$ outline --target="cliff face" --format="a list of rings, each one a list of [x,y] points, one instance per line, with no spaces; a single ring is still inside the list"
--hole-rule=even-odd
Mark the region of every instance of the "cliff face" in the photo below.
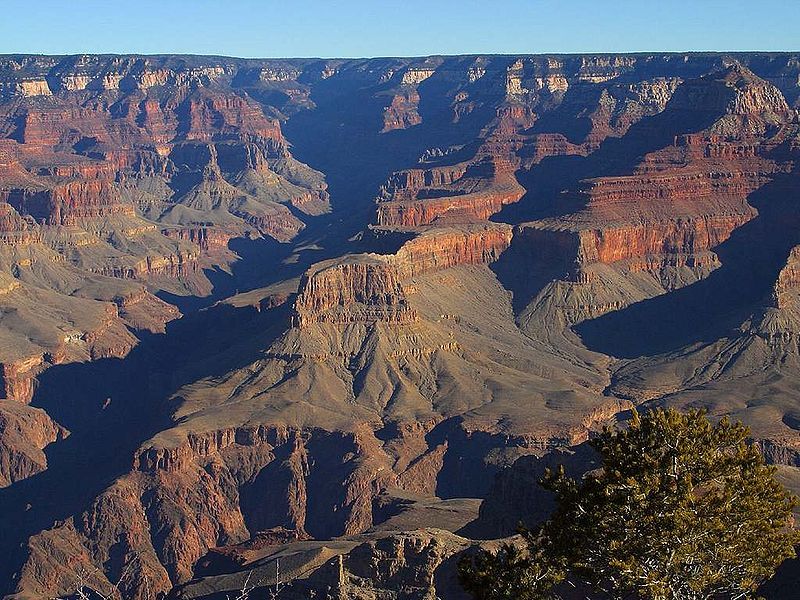
[[[48,464],[43,449],[49,444],[63,439],[68,433],[65,429],[57,424],[42,410],[29,407],[13,401],[0,401],[0,486],[6,486],[44,470]]]
[[[520,254],[553,257],[551,270],[563,268],[567,274],[541,292],[537,304],[548,304],[568,323],[578,322],[702,279],[720,265],[713,250],[727,241],[734,232],[759,215],[747,198],[789,167],[781,149],[793,118],[779,91],[737,63],[716,76],[709,75],[682,85],[655,119],[665,124],[680,122],[686,113],[700,113],[707,129],[674,136],[669,145],[648,152],[626,167],[632,174],[584,179],[562,194],[563,207],[559,216],[522,224],[516,241]],[[643,126],[630,129],[631,144],[654,135],[652,123],[643,122]],[[563,295],[568,288],[567,301],[558,308],[547,299]],[[584,159],[587,175],[594,169],[591,156]],[[540,320],[528,311],[537,324]]]
[[[445,168],[422,169],[394,174],[381,190],[383,195],[378,201],[377,224],[384,227],[415,227],[430,224],[438,220],[460,221],[473,219],[484,220],[498,212],[504,205],[516,202],[522,197],[524,190],[515,180],[513,174],[514,167],[511,146],[496,144],[491,149],[478,153],[473,161]],[[483,156],[488,151],[495,155]]]
[[[392,261],[398,268],[403,277],[412,277],[440,269],[444,269],[461,265],[491,264],[508,248],[512,238],[511,228],[504,224],[478,224],[465,226],[428,229],[401,246]]]
[[[475,519],[489,536],[507,535],[519,520],[543,519],[549,502],[533,485],[542,469],[564,461],[577,476],[592,464],[579,447],[599,427],[622,420],[633,405],[703,406],[748,422],[758,447],[792,479],[798,462],[796,386],[800,365],[797,247],[798,63],[796,55],[481,56],[346,60],[263,60],[192,57],[0,57],[0,500],[0,552],[11,557],[0,571],[11,592],[30,599],[69,595],[79,568],[92,575],[88,585],[106,594],[117,583],[123,598],[196,598],[228,594],[248,575],[266,583],[280,556],[287,598],[326,594],[335,586],[350,598],[461,598],[452,564],[472,542],[453,533]],[[213,281],[221,302],[177,322],[171,294],[208,294]],[[58,497],[65,480],[76,485],[57,510],[45,499]]]
[[[462,265],[490,264],[495,261],[511,242],[511,227],[501,224],[474,224],[470,225],[424,229],[400,247],[395,255],[356,255],[335,262],[316,265],[302,277],[294,306],[296,323],[301,327],[307,323],[329,321],[343,323],[362,320],[407,323],[415,322],[419,318],[407,302],[407,288],[413,292],[412,278],[436,271]]]
[[[273,109],[232,88],[236,67],[205,64],[195,67],[179,59],[81,57],[62,58],[0,57],[0,235],[3,241],[0,272],[11,277],[2,297],[3,309],[17,311],[15,320],[3,320],[11,337],[0,355],[3,397],[29,402],[33,393],[32,377],[44,367],[82,357],[124,356],[136,342],[125,326],[158,331],[179,312],[144,292],[144,287],[196,294],[208,293],[210,285],[202,273],[203,266],[232,260],[225,247],[232,237],[261,234],[286,242],[305,226],[286,205],[311,215],[326,212],[329,201],[323,176],[292,158]],[[108,278],[138,281],[137,285],[118,284]]]
[[[415,321],[415,315],[408,307],[404,292],[400,284],[398,271],[387,261],[370,257],[364,257],[356,262],[340,262],[330,266],[323,266],[315,272],[307,273],[301,281],[298,296],[295,302],[296,323],[301,327],[310,323],[330,320],[343,323],[352,320],[378,320],[399,323]],[[364,311],[358,310],[357,306],[364,307]]]

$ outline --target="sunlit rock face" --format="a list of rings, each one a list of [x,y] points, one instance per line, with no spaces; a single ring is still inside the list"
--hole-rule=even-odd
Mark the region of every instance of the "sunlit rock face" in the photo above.
[[[3,370],[3,397],[26,402],[32,398],[32,377],[50,364],[108,356],[125,356],[137,342],[128,328],[159,331],[180,313],[151,294],[161,289],[185,295],[210,293],[210,285],[201,271],[206,265],[229,263],[228,240],[244,236],[266,236],[286,243],[304,228],[303,216],[324,214],[329,208],[324,175],[293,159],[274,110],[232,87],[239,66],[199,60],[194,65],[180,59],[78,57],[6,57],[0,60],[0,203],[3,243],[0,272],[12,279],[3,287],[5,305],[16,313],[14,321],[4,320],[4,333],[10,337],[0,353]]]

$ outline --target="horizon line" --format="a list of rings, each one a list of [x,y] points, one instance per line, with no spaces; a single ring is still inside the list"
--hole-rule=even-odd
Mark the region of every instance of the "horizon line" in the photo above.
[[[793,50],[645,50],[623,51],[579,51],[557,52],[470,52],[450,54],[444,53],[397,55],[351,56],[244,56],[229,54],[224,54],[185,52],[72,52],[62,53],[34,52],[0,52],[0,57],[22,56],[60,58],[87,56],[130,57],[179,57],[220,58],[238,60],[370,60],[393,59],[454,58],[479,57],[496,57],[579,56],[599,56],[624,55],[628,56],[647,55],[706,55],[751,54],[774,55],[800,54],[800,48]]]

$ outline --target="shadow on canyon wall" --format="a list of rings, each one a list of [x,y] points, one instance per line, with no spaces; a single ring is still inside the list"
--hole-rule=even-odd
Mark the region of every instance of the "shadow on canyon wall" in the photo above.
[[[422,125],[377,136],[384,101],[354,85],[320,85],[313,98],[318,108],[295,115],[284,127],[298,159],[326,173],[334,211],[318,217],[303,217],[308,226],[290,243],[281,244],[270,239],[232,240],[229,247],[241,257],[228,272],[216,268],[205,272],[214,286],[211,295],[203,298],[158,294],[179,307],[185,316],[167,326],[166,335],[139,334],[141,341],[125,358],[54,366],[40,376],[32,405],[43,409],[72,433],[66,439],[47,446],[48,469],[0,490],[0,556],[6,557],[0,565],[0,591],[13,591],[15,574],[25,560],[27,538],[86,509],[92,500],[116,479],[131,470],[134,451],[154,434],[172,425],[171,412],[177,407],[169,397],[182,386],[203,377],[223,374],[252,363],[288,326],[288,305],[265,311],[214,304],[220,299],[297,276],[315,262],[350,252],[366,251],[369,243],[350,240],[374,219],[374,198],[380,185],[398,165],[413,166],[426,147],[445,146],[475,138],[480,122],[478,114],[467,123],[439,125],[438,113],[449,108],[425,92],[445,84],[432,77],[420,86]],[[309,521],[322,523],[329,519],[321,513],[326,507],[309,505]],[[220,356],[218,348],[238,344],[238,351]],[[324,536],[337,530],[335,521],[316,532]]]
[[[493,221],[517,224],[538,219],[559,217],[583,209],[587,198],[576,193],[582,180],[594,178],[630,175],[646,154],[674,145],[678,136],[706,130],[725,114],[727,102],[734,97],[734,91],[720,81],[703,79],[687,81],[678,86],[663,111],[634,123],[622,137],[607,137],[595,151],[586,156],[575,155],[546,157],[529,169],[521,169],[515,174],[526,192],[519,202],[507,205],[498,213],[492,217]],[[552,117],[536,123],[528,133],[558,133],[568,126],[565,120]],[[586,93],[583,86],[569,89],[563,101],[568,103],[571,95]],[[524,159],[526,149],[521,152]]]
[[[282,332],[288,317],[286,306],[258,313],[255,309],[238,309],[225,305],[218,305],[169,324],[166,335],[148,335],[124,359],[108,358],[94,362],[54,366],[41,375],[32,404],[43,409],[71,432],[67,438],[47,447],[48,469],[0,490],[0,555],[7,557],[0,565],[0,580],[13,587],[12,574],[17,571],[25,557],[24,543],[27,538],[87,508],[92,500],[117,478],[131,469],[133,456],[140,444],[172,424],[170,416],[175,406],[168,398],[181,386],[204,376],[220,375],[250,363]],[[220,357],[216,350],[221,343],[233,345],[243,339],[248,340],[246,347]],[[214,355],[215,361],[203,360]]]
[[[728,240],[714,248],[722,264],[706,278],[686,287],[629,306],[578,325],[574,328],[589,348],[620,358],[630,358],[664,353],[697,343],[709,343],[736,333],[736,329],[758,310],[759,306],[766,307],[771,299],[774,285],[792,247],[800,243],[799,222],[795,197],[800,180],[796,174],[779,174],[772,181],[750,195],[748,202],[759,210],[759,216],[733,232]]]
[[[623,138],[609,137],[589,156],[550,156],[528,169],[519,169],[515,175],[526,191],[518,203],[507,205],[490,220],[517,225],[534,220],[560,217],[584,209],[589,197],[579,193],[582,181],[596,177],[622,176],[632,174],[646,154],[671,146],[679,135],[705,130],[724,114],[724,102],[718,102],[715,110],[691,110],[694,81],[678,87],[663,112],[645,118],[631,126]],[[511,246],[491,267],[504,287],[512,292],[514,310],[518,315],[550,281],[563,278],[573,270],[577,246],[572,254],[565,248],[563,254],[544,257],[532,254],[526,243],[515,236]],[[548,120],[535,124],[532,133],[558,131],[564,127],[563,121]],[[725,99],[733,93],[718,81],[707,94],[719,93]],[[566,103],[571,93],[585,93],[579,89],[572,89],[567,94]]]

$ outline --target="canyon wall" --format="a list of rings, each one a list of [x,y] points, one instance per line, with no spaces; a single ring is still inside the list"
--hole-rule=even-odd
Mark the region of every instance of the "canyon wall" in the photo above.
[[[428,529],[438,521],[477,519],[487,536],[507,535],[520,517],[533,522],[546,514],[549,500],[531,488],[542,467],[565,461],[576,474],[591,466],[579,446],[602,426],[620,424],[633,406],[707,406],[712,416],[730,415],[751,425],[755,443],[792,478],[798,463],[796,385],[800,364],[797,256],[798,60],[791,54],[732,53],[553,56],[482,56],[331,60],[276,60],[165,56],[0,56],[0,499],[8,508],[0,521],[0,550],[11,558],[0,569],[12,598],[41,598],[73,594],[76,571],[85,570],[90,588],[143,600],[159,593],[201,598],[229,592],[228,582],[274,569],[273,552],[298,579],[285,589],[288,598],[339,586],[377,597],[461,594],[452,580],[454,557],[474,544],[459,534]],[[222,301],[195,312],[188,297],[211,293]],[[462,503],[483,500],[480,515],[455,519]],[[238,267],[251,279],[230,275]]]
[[[0,59],[0,235],[4,242],[0,270],[12,278],[1,296],[6,310],[16,310],[16,319],[3,321],[8,341],[0,355],[2,397],[28,402],[33,394],[32,377],[48,365],[88,357],[124,356],[137,341],[125,328],[159,331],[180,313],[150,294],[164,288],[179,294],[207,294],[211,289],[202,269],[235,259],[226,249],[229,239],[244,236],[269,236],[284,242],[294,237],[305,225],[287,206],[295,207],[300,214],[319,215],[329,208],[324,176],[292,158],[273,109],[230,87],[237,70],[231,65],[194,66],[170,59],[73,57],[58,59],[8,56]]]

